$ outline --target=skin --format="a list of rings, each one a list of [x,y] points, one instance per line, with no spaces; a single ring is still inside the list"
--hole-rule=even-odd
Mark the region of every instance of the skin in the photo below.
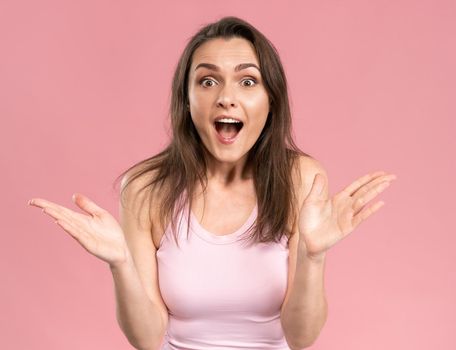
[[[209,186],[218,190],[245,186],[246,181],[251,183],[249,170],[246,162],[247,154],[258,138],[265,124],[269,110],[269,99],[259,71],[251,66],[236,73],[233,68],[240,63],[253,63],[260,66],[253,47],[248,41],[238,38],[226,39],[213,39],[200,46],[194,53],[188,80],[189,107],[192,119],[206,149],[207,154]],[[324,170],[316,173],[311,189],[300,210],[299,223],[299,240],[305,243],[308,257],[317,260],[322,259],[328,249],[352,232],[357,226],[380,208],[383,202],[368,206],[369,202],[385,189],[397,176],[381,171],[375,172],[362,176],[332,198],[327,198],[327,180]],[[77,212],[42,198],[32,198],[27,204],[40,208],[85,248],[89,252],[112,266],[123,264],[128,254],[128,249],[120,226],[111,214],[80,193],[74,193],[73,200],[84,213]],[[218,114],[230,114],[244,120],[243,133],[237,141],[230,145],[224,145],[217,140],[212,122]],[[216,72],[207,68],[194,68],[202,62],[215,64],[220,70]]]
[[[239,38],[224,39],[218,38],[204,43],[194,52],[189,75],[188,91],[191,117],[205,147],[208,166],[208,181],[226,185],[238,183],[250,175],[246,164],[247,154],[257,140],[266,122],[269,109],[269,97],[263,84],[260,71],[254,67],[248,67],[237,72],[233,69],[240,63],[253,63],[260,67],[253,45],[249,41]],[[232,145],[225,145],[217,139],[213,125],[214,118],[221,114],[231,115],[242,120],[244,125],[237,140]],[[219,67],[220,71],[215,71],[205,67],[195,68],[201,63],[210,63]]]
[[[233,69],[240,63],[253,63],[260,66],[251,43],[243,39],[235,38],[229,40],[214,39],[200,46],[194,53],[188,79],[188,90],[190,115],[203,143],[208,167],[208,185],[207,198],[210,209],[206,223],[200,219],[201,204],[198,195],[195,205],[199,222],[212,232],[233,231],[233,225],[246,220],[243,214],[256,198],[251,173],[246,163],[247,155],[264,128],[269,110],[269,99],[258,70],[252,66],[237,72]],[[369,205],[397,176],[379,170],[360,177],[330,199],[326,172],[317,162],[316,165],[302,166],[301,173],[312,182],[295,189],[302,200],[298,220],[298,233],[289,243],[290,256],[289,265],[293,275],[281,312],[281,321],[288,341],[295,348],[307,347],[317,338],[327,317],[327,307],[322,286],[325,255],[328,250],[350,234],[359,225],[383,206],[383,200]],[[75,193],[72,200],[84,213],[77,212],[42,198],[32,198],[28,204],[40,208],[77,241],[90,253],[109,264],[112,270],[120,269],[131,256],[121,227],[112,215],[84,195]],[[214,118],[220,114],[229,114],[241,119],[245,123],[237,140],[232,145],[225,145],[218,141],[213,124]],[[220,68],[217,72],[204,67],[194,70],[199,63],[210,63]],[[221,220],[219,212],[226,213]]]
[[[328,197],[327,177],[323,173],[316,173],[310,191],[301,208],[299,218],[299,240],[305,244],[307,257],[317,261],[322,261],[330,248],[347,236],[366,219],[377,211],[384,205],[384,201],[378,201],[372,205],[366,205],[385,190],[397,176],[383,171],[379,171],[362,176],[331,198]]]
[[[349,235],[359,225],[376,212],[383,206],[384,202],[379,201],[369,206],[370,202],[389,186],[396,176],[382,171],[374,172],[360,177],[330,199],[326,172],[318,162],[306,160],[300,172],[306,177],[306,184],[297,195],[304,196],[298,219],[298,234],[290,239],[289,250],[289,283],[281,311],[281,323],[288,343],[292,349],[301,349],[311,346],[318,337],[327,319],[328,309],[324,288],[325,253],[333,246]]]

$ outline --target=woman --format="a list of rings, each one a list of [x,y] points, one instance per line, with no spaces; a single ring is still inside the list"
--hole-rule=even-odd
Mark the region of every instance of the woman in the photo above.
[[[32,199],[29,204],[39,207],[92,254],[109,264],[115,284],[118,323],[131,344],[138,349],[303,349],[315,341],[327,318],[327,305],[324,292],[324,268],[326,252],[382,206],[383,201],[367,206],[396,176],[379,171],[363,176],[329,199],[327,173],[319,162],[297,148],[291,137],[291,119],[285,74],[275,48],[260,32],[248,23],[236,17],[226,17],[204,27],[191,38],[179,60],[173,79],[170,113],[173,136],[167,148],[157,155],[132,166],[119,176],[122,180],[120,225],[109,213],[81,194],[74,194],[73,201],[89,215],[82,214],[40,198]],[[240,244],[248,238],[250,245]]]

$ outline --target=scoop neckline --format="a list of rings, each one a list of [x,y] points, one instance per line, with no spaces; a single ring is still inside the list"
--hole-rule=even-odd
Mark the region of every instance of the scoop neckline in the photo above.
[[[204,228],[199,222],[196,216],[191,209],[190,213],[191,223],[191,227],[195,228],[193,231],[199,236],[204,239],[213,243],[220,244],[232,243],[247,230],[247,229],[254,221],[257,213],[257,209],[258,203],[255,203],[255,205],[249,216],[245,222],[238,229],[231,233],[223,235],[218,235]]]

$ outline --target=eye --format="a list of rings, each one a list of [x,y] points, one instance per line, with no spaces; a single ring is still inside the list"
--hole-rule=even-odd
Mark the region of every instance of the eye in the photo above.
[[[247,85],[243,85],[249,87],[256,85],[256,83],[257,83],[255,79],[251,78],[247,79],[245,79],[241,82],[251,82]]]
[[[204,87],[209,87],[214,86],[212,85],[216,83],[212,80],[207,78],[204,78],[200,80],[199,83],[201,85]],[[213,84],[209,85],[205,84],[206,80],[207,82],[211,82]]]

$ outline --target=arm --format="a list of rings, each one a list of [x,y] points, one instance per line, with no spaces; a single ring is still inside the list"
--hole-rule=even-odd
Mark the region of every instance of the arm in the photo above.
[[[116,316],[120,327],[133,347],[140,350],[151,350],[158,349],[163,337],[164,331],[164,325],[158,307],[151,302],[142,285],[136,268],[131,257],[121,265],[114,266],[110,266],[114,282],[116,301]]]
[[[297,349],[311,345],[318,335],[327,317],[327,305],[324,293],[324,269],[326,253],[329,249],[348,235],[362,222],[383,206],[383,200],[368,206],[369,202],[384,190],[397,176],[383,171],[376,171],[362,176],[331,198],[328,195],[328,182],[326,172],[317,161],[313,160],[310,164],[308,172],[312,181],[307,177],[307,183],[312,182],[312,186],[307,185],[303,188],[310,188],[300,209],[298,234],[294,240],[294,248],[290,250],[290,257],[294,263],[289,264],[291,273],[296,268],[296,279],[290,284],[290,296],[287,305],[285,299],[283,307],[283,316],[284,332],[291,340],[292,345]]]
[[[307,254],[305,241],[301,238],[297,223],[293,230],[293,235],[289,242],[289,266],[288,287],[281,311],[281,323],[287,342],[292,349],[302,349],[311,345],[317,338],[327,318],[327,305],[324,288],[325,255],[319,259],[310,259]],[[299,177],[294,180],[299,206],[301,208],[305,199],[309,195],[315,173],[319,173],[327,177],[326,172],[318,161],[312,158],[302,157],[300,159],[297,173]],[[323,195],[327,197],[330,191],[326,185]]]
[[[307,258],[305,246],[300,242],[298,242],[296,269],[295,277],[291,289],[288,301],[284,307],[281,315],[282,325],[290,346],[294,350],[299,350],[312,345],[317,338],[327,318],[327,302],[325,297],[324,284],[324,278],[325,258],[318,261]]]
[[[42,208],[43,212],[54,218],[59,225],[75,239],[90,253],[109,264],[114,280],[117,309],[116,315],[118,322],[131,344],[137,348],[147,350],[157,349],[161,341],[166,328],[168,313],[159,292],[156,267],[155,247],[151,238],[150,226],[144,219],[136,220],[143,217],[139,212],[130,210],[132,199],[137,197],[126,190],[127,206],[121,208],[121,226],[112,215],[82,194],[73,194],[73,200],[87,215],[77,212],[41,198],[30,199],[29,204]],[[139,221],[146,222],[145,229],[138,225]]]
[[[160,293],[158,279],[156,252],[156,248],[152,240],[153,223],[149,219],[150,206],[148,205],[149,199],[147,191],[138,191],[145,183],[146,179],[141,177],[136,179],[125,189],[123,197],[124,203],[120,202],[120,222],[130,253],[124,263],[110,268],[114,279],[116,299],[116,314],[119,325],[129,341],[135,348],[143,350],[153,350],[158,349],[163,340],[168,320],[168,312]],[[122,182],[122,189],[129,175],[127,174]],[[156,218],[152,214],[152,221],[156,223]],[[152,213],[156,212],[155,204]]]

